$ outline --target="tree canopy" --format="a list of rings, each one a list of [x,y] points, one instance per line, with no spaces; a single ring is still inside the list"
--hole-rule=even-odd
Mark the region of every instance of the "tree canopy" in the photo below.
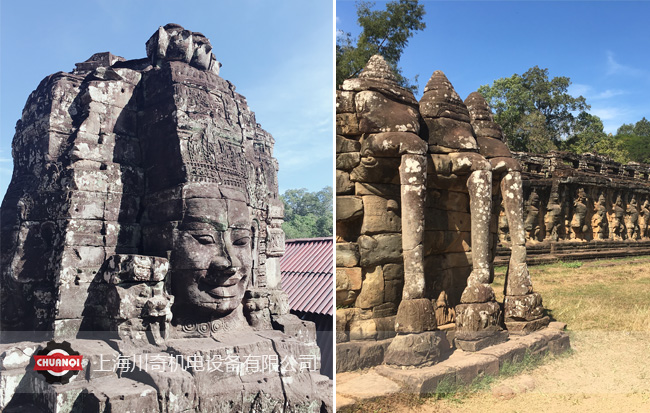
[[[281,196],[285,210],[285,221],[282,226],[287,239],[307,238],[332,236],[333,220],[333,199],[332,187],[328,186],[317,192],[309,192],[306,188],[286,190]]]
[[[628,160],[643,163],[650,163],[650,122],[644,117],[635,124],[623,124],[617,131],[616,136],[627,155]]]
[[[363,30],[357,39],[353,38],[350,33],[338,33],[336,44],[336,82],[337,86],[341,85],[345,79],[358,75],[372,55],[381,54],[384,58],[394,69],[401,85],[416,92],[417,86],[404,77],[398,65],[401,55],[409,40],[416,32],[424,29],[427,25],[422,21],[425,14],[424,6],[419,4],[417,0],[398,0],[387,2],[385,10],[371,10],[375,3],[362,1],[357,3],[358,24]]]
[[[574,134],[577,119],[572,112],[584,112],[590,108],[583,96],[573,97],[567,91],[571,82],[569,77],[555,77],[549,80],[549,71],[536,66],[529,69],[522,75],[515,74],[508,78],[501,78],[494,81],[492,85],[482,85],[479,90],[495,113],[495,121],[501,125],[510,149],[515,150],[541,153],[560,147],[562,140]]]

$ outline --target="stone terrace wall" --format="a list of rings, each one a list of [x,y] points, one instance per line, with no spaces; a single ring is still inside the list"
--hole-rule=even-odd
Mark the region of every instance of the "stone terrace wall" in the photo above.
[[[595,245],[614,244],[618,241],[639,241],[650,240],[648,225],[650,221],[650,166],[633,163],[625,165],[613,161],[609,158],[590,154],[579,155],[557,152],[541,155],[520,152],[513,155],[522,163],[525,203],[524,210],[528,246],[534,246],[541,243],[556,243],[585,242]],[[499,237],[502,244],[508,245],[508,238],[504,231],[507,227],[507,221],[501,217],[499,224]]]

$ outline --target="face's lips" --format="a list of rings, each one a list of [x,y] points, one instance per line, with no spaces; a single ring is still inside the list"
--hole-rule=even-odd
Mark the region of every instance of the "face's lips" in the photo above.
[[[208,274],[202,277],[198,281],[198,289],[214,298],[220,299],[237,297],[240,293],[239,291],[243,276],[236,271],[227,271],[224,272]]]

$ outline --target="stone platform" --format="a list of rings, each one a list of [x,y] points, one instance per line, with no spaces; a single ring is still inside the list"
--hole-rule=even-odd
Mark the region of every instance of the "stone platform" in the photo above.
[[[533,244],[527,244],[527,263],[530,265],[538,265],[552,263],[560,261],[592,260],[636,256],[650,255],[650,241],[614,241],[610,240],[602,241],[601,240],[586,242],[548,242]],[[501,245],[497,250],[497,254],[494,260],[494,266],[507,266],[510,255],[510,249]]]
[[[469,383],[481,374],[496,376],[503,364],[521,361],[526,352],[536,355],[549,353],[554,354],[562,353],[570,348],[569,334],[559,329],[565,326],[560,323],[551,323],[548,328],[523,336],[511,336],[507,342],[493,346],[471,353],[456,349],[447,359],[433,366],[420,368],[397,368],[384,365],[380,365],[366,370],[337,373],[336,396],[336,409],[352,405],[360,401],[402,392],[410,392],[421,396],[435,391],[438,384],[445,379],[455,383]]]

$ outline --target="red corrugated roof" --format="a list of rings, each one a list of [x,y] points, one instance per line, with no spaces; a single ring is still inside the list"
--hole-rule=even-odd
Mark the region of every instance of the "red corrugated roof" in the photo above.
[[[280,260],[282,287],[289,297],[289,302],[291,310],[333,315],[333,238],[330,237],[286,240],[285,254]]]

